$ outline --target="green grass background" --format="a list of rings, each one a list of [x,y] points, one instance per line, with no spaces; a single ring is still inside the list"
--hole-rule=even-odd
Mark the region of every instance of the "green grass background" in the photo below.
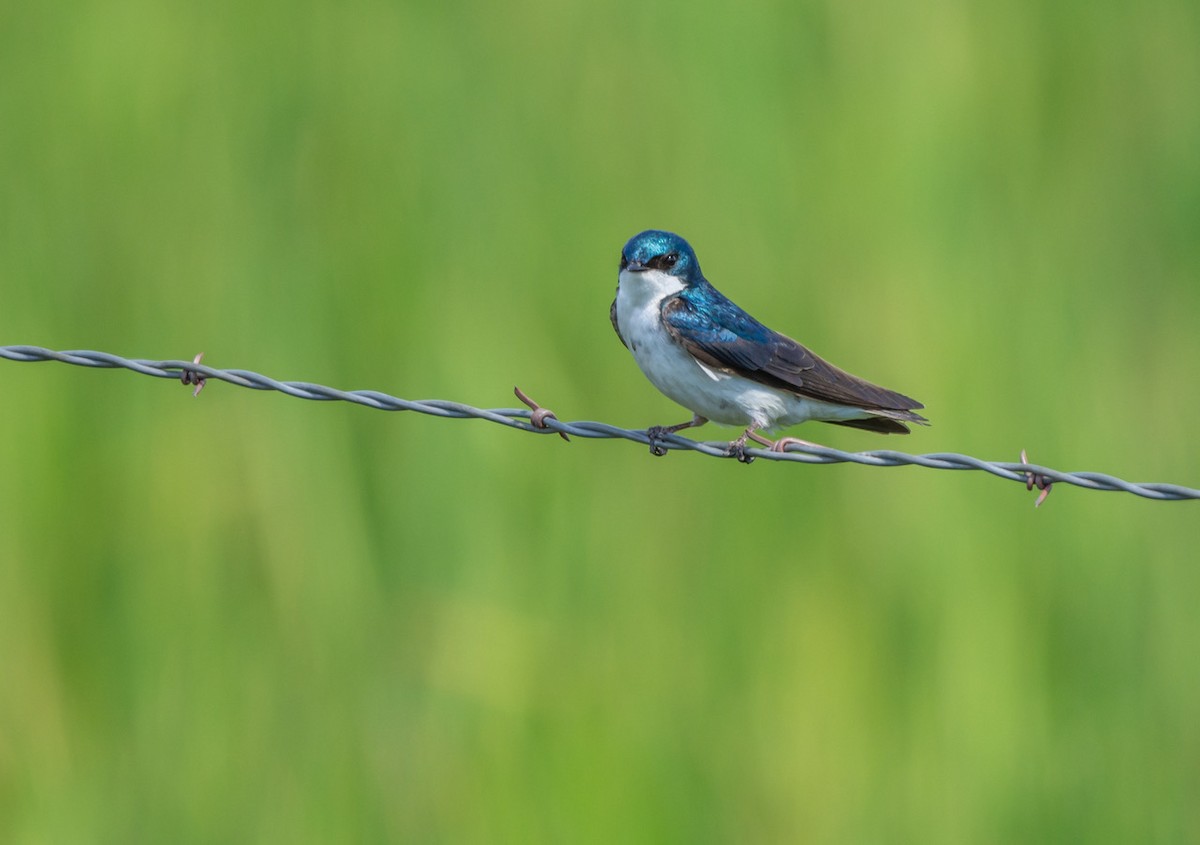
[[[492,425],[297,401],[212,383],[197,401],[183,387],[122,372],[0,362],[0,840],[7,842],[1182,842],[1200,839],[1200,509],[1060,486],[1039,512],[1022,487],[980,474],[719,461],[679,452],[658,460],[631,443],[533,437]],[[818,425],[793,432],[840,448],[949,451],[1111,473],[1137,480],[1200,484],[1200,10],[1194,2],[642,3],[61,2],[0,5],[0,342],[205,361],[286,378],[505,408],[517,383],[562,416],[637,427],[687,418],[645,381],[607,323],[620,245],[643,227],[671,228],[691,239],[710,279],[738,302],[844,367],[924,400],[934,425],[902,440]]]

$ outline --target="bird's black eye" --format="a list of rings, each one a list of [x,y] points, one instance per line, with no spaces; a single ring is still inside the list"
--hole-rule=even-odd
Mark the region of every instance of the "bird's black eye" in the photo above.
[[[670,271],[678,262],[680,257],[677,252],[670,252],[655,256],[648,262],[648,266],[655,270],[664,271]]]
[[[622,253],[620,257],[619,269],[624,270],[628,265],[628,260],[624,254]]]

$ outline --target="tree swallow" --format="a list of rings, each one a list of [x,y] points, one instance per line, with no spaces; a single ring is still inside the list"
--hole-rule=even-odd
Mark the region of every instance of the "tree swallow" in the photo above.
[[[929,424],[913,410],[925,407],[914,399],[870,383],[833,366],[792,339],[769,329],[714,288],[702,274],[696,255],[686,240],[670,231],[647,230],[628,240],[621,253],[616,297],[609,312],[614,329],[648,379],[669,398],[694,412],[692,421],[670,426],[655,426],[647,431],[654,454],[666,454],[658,440],[667,435],[711,421],[745,429],[730,445],[728,453],[748,462],[744,446],[747,438],[781,452],[793,438],[770,441],[757,433],[815,420],[882,433],[909,434],[907,423]]]

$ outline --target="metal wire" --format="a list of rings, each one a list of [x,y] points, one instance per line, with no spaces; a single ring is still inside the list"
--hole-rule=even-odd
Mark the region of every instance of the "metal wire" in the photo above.
[[[278,391],[297,398],[324,401],[345,401],[381,410],[410,411],[446,418],[478,418],[531,433],[569,435],[583,438],[622,439],[654,446],[645,430],[623,428],[592,421],[563,422],[544,409],[536,407],[484,409],[446,400],[408,400],[371,390],[346,391],[307,382],[281,381],[247,370],[213,368],[195,361],[130,359],[109,353],[87,350],[56,351],[34,346],[0,346],[0,358],[21,362],[55,361],[92,368],[125,368],[144,375],[174,379],[196,385],[197,394],[207,378],[215,379],[249,389]],[[1167,483],[1133,483],[1099,472],[1066,472],[1023,462],[993,462],[955,453],[913,455],[887,449],[852,453],[815,445],[790,445],[787,452],[774,452],[764,449],[745,449],[748,457],[812,464],[853,463],[869,466],[886,467],[907,465],[950,470],[980,470],[1004,479],[1041,488],[1044,494],[1051,483],[1060,482],[1091,490],[1122,491],[1149,499],[1162,500],[1200,499],[1200,490]],[[668,449],[694,451],[714,457],[730,457],[727,442],[702,442],[671,434],[654,442]]]

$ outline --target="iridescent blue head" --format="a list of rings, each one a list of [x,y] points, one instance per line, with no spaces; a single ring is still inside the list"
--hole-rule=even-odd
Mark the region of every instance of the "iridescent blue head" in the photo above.
[[[642,272],[649,270],[657,270],[678,278],[685,284],[689,285],[703,278],[696,255],[686,240],[677,234],[659,230],[647,230],[636,235],[627,242],[622,251],[619,271]]]

